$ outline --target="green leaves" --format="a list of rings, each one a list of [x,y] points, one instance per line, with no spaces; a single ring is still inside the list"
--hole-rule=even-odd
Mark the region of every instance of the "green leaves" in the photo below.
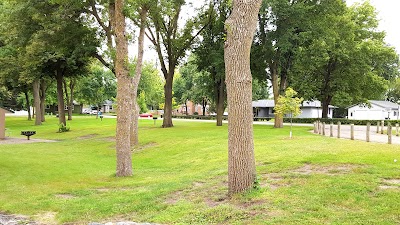
[[[288,87],[285,92],[285,96],[280,95],[278,99],[278,101],[274,108],[275,109],[275,113],[281,116],[283,116],[286,114],[290,114],[290,117],[295,117],[301,114],[300,106],[303,101],[303,98],[300,98],[296,97],[297,93],[296,91],[289,87]]]

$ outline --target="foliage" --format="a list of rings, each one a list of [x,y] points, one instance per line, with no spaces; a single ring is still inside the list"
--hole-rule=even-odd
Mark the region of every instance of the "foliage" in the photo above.
[[[290,114],[290,118],[296,117],[297,116],[301,114],[301,110],[300,108],[302,101],[303,103],[303,98],[294,97],[298,94],[297,93],[296,91],[289,87],[288,87],[285,92],[285,96],[280,95],[278,99],[278,101],[275,107],[274,106],[275,112],[275,113],[280,115],[283,116],[286,114]]]
[[[59,133],[68,132],[70,129],[70,127],[65,125],[62,123],[61,124],[60,122],[58,131]]]
[[[163,88],[164,81],[158,70],[154,64],[150,62],[144,62],[143,65],[142,73],[138,88],[138,96],[144,99],[144,104],[140,107],[142,112],[147,108],[154,109],[152,110],[158,109],[159,105],[164,101]],[[133,74],[135,70],[135,63],[132,63],[130,67],[131,74]]]
[[[393,48],[387,46],[384,40],[384,33],[377,31],[377,21],[375,9],[368,2],[348,8],[343,1],[326,1],[325,4],[316,5],[312,10],[316,23],[309,21],[311,29],[301,34],[299,41],[300,46],[295,51],[295,60],[290,81],[292,86],[306,99],[319,99],[323,105],[323,117],[327,116],[327,105],[332,104],[340,106],[347,106],[354,103],[364,102],[369,99],[380,99],[386,89],[387,79],[394,76],[398,66],[398,57]]]
[[[87,76],[81,78],[77,84],[76,91],[76,99],[80,102],[89,105],[102,106],[105,100],[110,100],[116,97],[116,82],[114,74],[110,71],[105,69],[101,66],[97,64],[93,63],[90,68],[90,71]]]
[[[294,97],[298,94],[297,93],[296,91],[289,87],[285,90],[285,94],[284,96],[280,95],[276,104],[274,108],[275,110],[275,114],[280,115],[281,118],[283,118],[285,114],[290,114],[290,119],[291,119],[296,116],[301,114],[301,110],[300,107],[303,101],[303,98]],[[292,138],[292,119],[290,122],[291,122],[290,138]]]
[[[23,144],[0,144],[0,177],[0,210],[11,214],[40,215],[44,212],[54,212],[54,224],[86,224],[96,221],[109,221],[113,218],[162,224],[324,224],[332,223],[349,224],[369,222],[375,224],[399,224],[398,203],[400,199],[397,185],[390,189],[381,189],[387,180],[398,179],[398,166],[392,159],[398,159],[398,146],[322,137],[309,132],[310,127],[293,127],[296,134],[295,143],[287,139],[288,128],[274,129],[267,125],[254,125],[255,150],[261,189],[227,200],[226,192],[227,127],[216,127],[211,123],[190,122],[176,120],[172,133],[155,126],[152,120],[139,120],[141,151],[134,151],[135,167],[136,172],[134,178],[122,179],[115,177],[115,153],[109,150],[115,133],[116,119],[94,120],[87,116],[79,116],[69,123],[75,128],[65,133],[54,133],[55,117],[48,117],[45,124],[36,128],[36,139],[58,140],[54,142]],[[6,124],[11,131],[29,130],[34,127],[23,118],[9,117]],[[12,132],[11,137],[18,137],[20,132]],[[305,168],[311,173],[303,174]],[[160,198],[163,202],[160,207]]]

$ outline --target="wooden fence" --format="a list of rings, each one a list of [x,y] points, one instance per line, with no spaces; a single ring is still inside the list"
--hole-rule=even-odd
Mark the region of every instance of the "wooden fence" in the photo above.
[[[314,121],[314,133],[326,136],[325,129],[327,125],[325,122],[316,121],[315,123]],[[334,126],[336,126],[337,130],[336,136],[337,138],[341,138],[341,123],[339,122],[335,125],[332,123],[329,124],[329,135],[330,137],[334,137]],[[388,144],[392,144],[392,137],[393,133],[392,130],[393,128],[390,122],[387,122],[386,130],[387,138],[387,142]],[[385,121],[378,121],[376,125],[376,133],[379,134],[384,134],[385,128]],[[367,123],[366,127],[365,138],[366,142],[370,142],[371,138],[370,136],[371,130],[371,123]],[[355,132],[354,128],[354,124],[350,124],[350,135],[351,136],[347,137],[354,141],[354,132]],[[399,125],[397,122],[395,125],[395,135],[399,137]]]

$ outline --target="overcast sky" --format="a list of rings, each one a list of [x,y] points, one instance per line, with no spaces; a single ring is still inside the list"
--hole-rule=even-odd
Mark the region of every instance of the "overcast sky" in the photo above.
[[[386,32],[386,42],[391,45],[395,47],[398,53],[400,53],[400,27],[398,24],[400,21],[400,0],[370,0],[370,2],[376,9],[378,13],[378,18],[380,21],[379,29]],[[157,57],[155,51],[151,49],[152,47],[148,40],[146,40],[145,55],[145,60],[152,61],[158,63]],[[198,7],[205,0],[189,0],[193,5],[183,9],[182,17],[187,18],[194,14],[192,7]],[[130,56],[136,55],[136,45],[132,45],[134,46],[130,46]],[[355,3],[361,3],[366,0],[347,0],[348,5],[351,5]]]
[[[380,22],[379,28],[386,32],[386,42],[395,47],[398,53],[400,53],[400,32],[398,23],[400,22],[400,0],[370,0],[371,5],[375,7],[378,13],[378,18]],[[349,5],[356,3],[361,3],[365,0],[346,0]]]

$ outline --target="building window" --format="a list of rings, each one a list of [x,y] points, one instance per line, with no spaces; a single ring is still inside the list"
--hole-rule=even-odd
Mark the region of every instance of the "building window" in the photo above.
[[[395,110],[394,112],[394,116],[397,116],[397,112]]]
[[[109,110],[112,110],[113,109],[111,104],[109,107]]]
[[[350,115],[350,117],[353,117],[353,112],[351,112]]]

